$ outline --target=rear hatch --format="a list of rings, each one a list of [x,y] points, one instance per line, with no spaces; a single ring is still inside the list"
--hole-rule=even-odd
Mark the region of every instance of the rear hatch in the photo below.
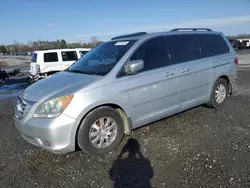
[[[33,52],[31,57],[30,70],[30,74],[34,76],[37,74],[37,53]]]

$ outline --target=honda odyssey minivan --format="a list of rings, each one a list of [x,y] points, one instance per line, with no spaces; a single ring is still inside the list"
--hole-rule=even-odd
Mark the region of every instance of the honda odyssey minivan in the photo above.
[[[224,103],[228,95],[232,93],[235,83],[238,60],[234,50],[227,39],[222,33],[202,28],[188,28],[186,29],[176,29],[166,32],[150,34],[143,32],[115,37],[109,41],[105,42],[94,48],[63,72],[57,73],[28,87],[19,98],[15,110],[15,124],[24,139],[33,144],[57,154],[72,152],[79,146],[84,152],[91,154],[101,154],[111,151],[120,143],[124,134],[129,135],[132,130],[139,127],[202,104],[206,104],[218,109]]]

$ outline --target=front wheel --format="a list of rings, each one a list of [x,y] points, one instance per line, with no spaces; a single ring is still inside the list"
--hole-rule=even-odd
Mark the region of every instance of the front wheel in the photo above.
[[[228,84],[226,80],[222,78],[219,78],[215,83],[213,87],[209,103],[208,102],[208,106],[210,106],[214,108],[219,108],[225,101],[228,95]]]
[[[122,118],[118,112],[118,111],[110,107],[106,106],[105,107],[101,107],[94,110],[87,115],[82,122],[79,128],[77,136],[77,141],[80,148],[85,152],[91,154],[103,154],[108,152],[114,149],[120,142],[122,138],[124,133],[123,122]]]

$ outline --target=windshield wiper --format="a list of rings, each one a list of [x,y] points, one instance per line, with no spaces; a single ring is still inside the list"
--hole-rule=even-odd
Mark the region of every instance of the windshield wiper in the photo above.
[[[67,70],[68,72],[77,73],[91,75],[96,75],[96,72],[90,72],[78,70]]]

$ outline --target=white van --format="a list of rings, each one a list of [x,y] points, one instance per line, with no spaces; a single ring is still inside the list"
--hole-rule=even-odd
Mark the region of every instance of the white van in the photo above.
[[[31,62],[30,67],[30,75],[29,77],[33,79],[38,79],[44,77],[46,77],[56,72],[62,71],[66,69],[82,56],[91,50],[88,48],[78,48],[76,49],[56,49],[46,50],[34,51],[32,54]]]

